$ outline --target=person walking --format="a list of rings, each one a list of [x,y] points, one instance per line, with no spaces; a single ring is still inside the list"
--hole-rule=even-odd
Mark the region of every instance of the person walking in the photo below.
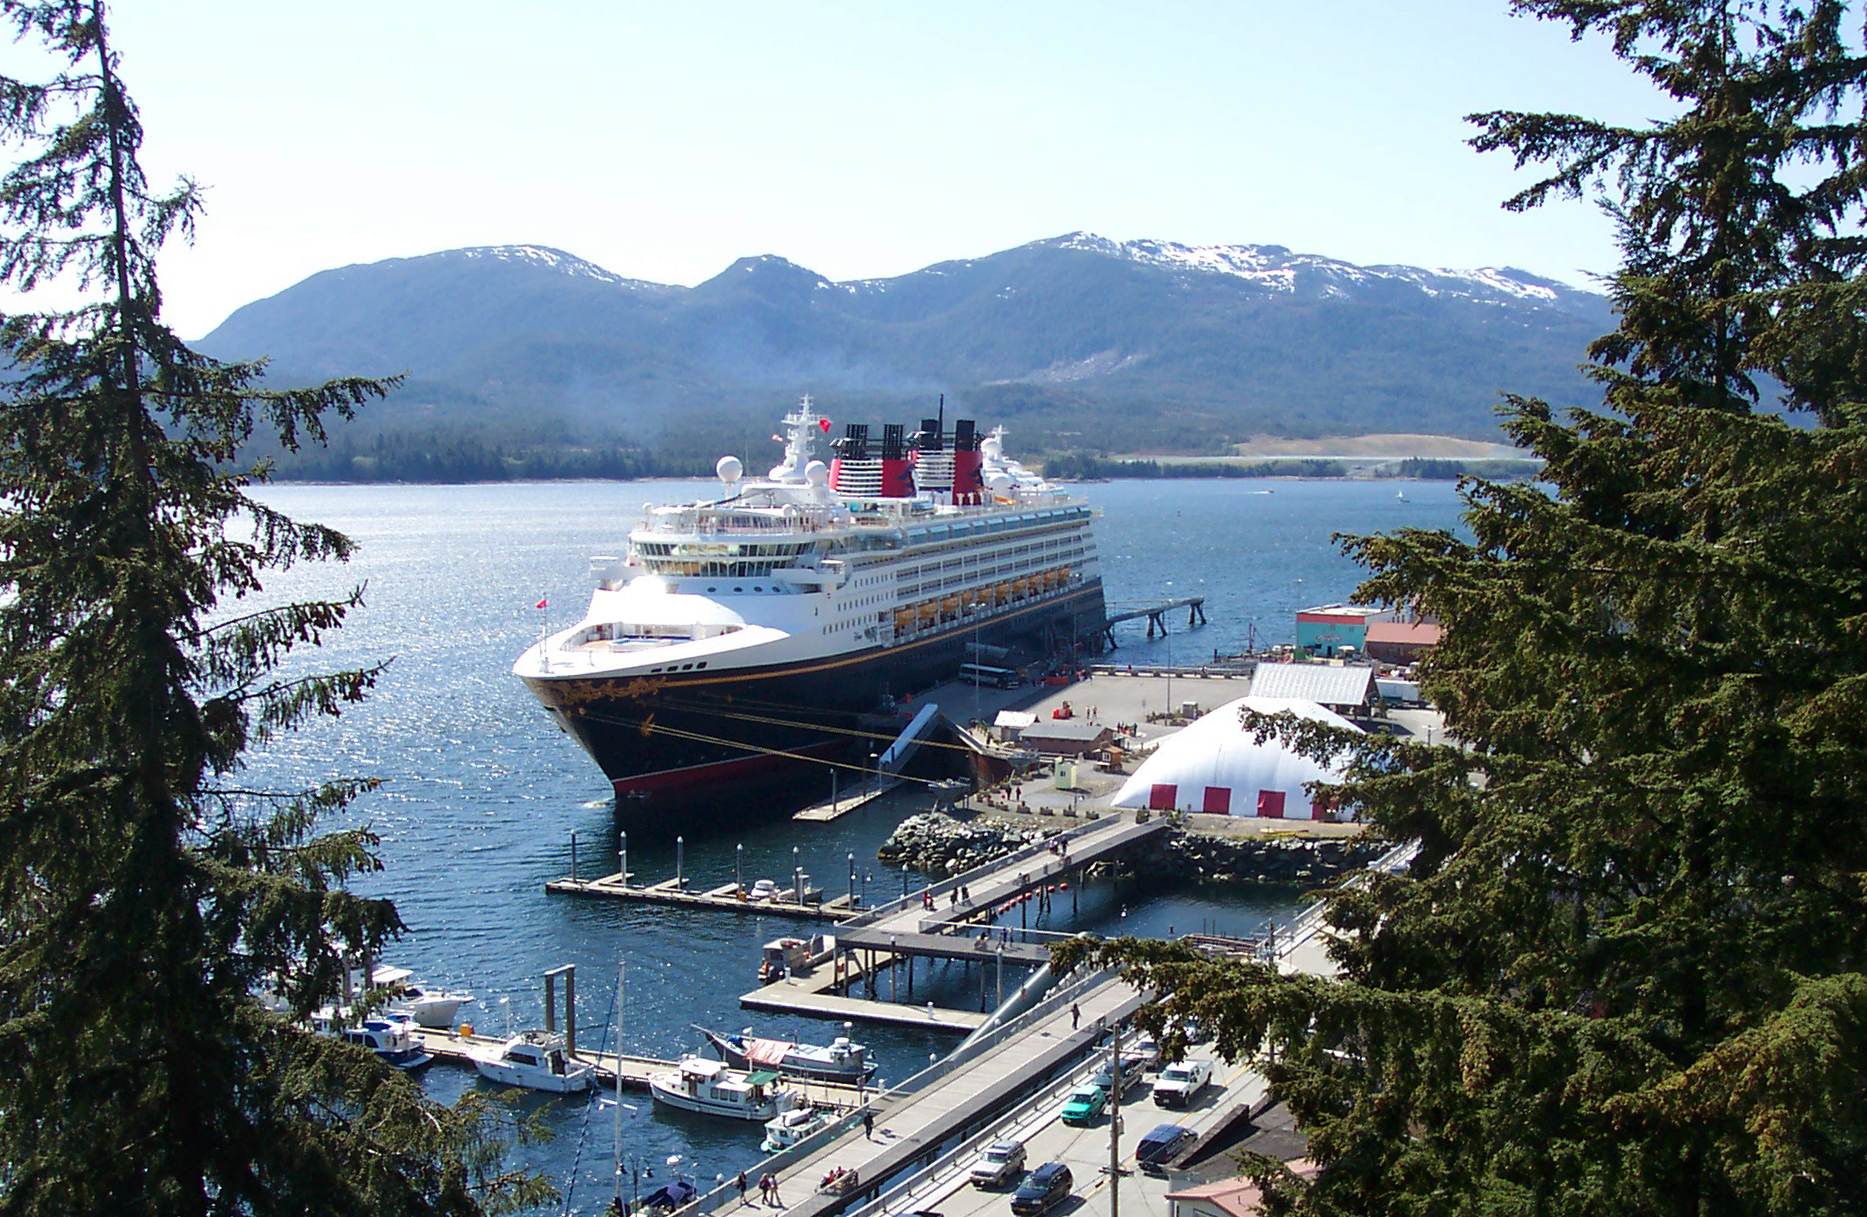
[[[863,1116],[863,1124],[865,1132],[865,1139],[869,1140],[873,1140],[874,1119],[872,1111],[865,1110]]]
[[[737,1189],[742,1206],[746,1203],[746,1195],[748,1187],[748,1178],[745,1170],[738,1171],[736,1182]]]
[[[773,1181],[771,1175],[767,1172],[760,1177],[759,1184],[762,1204],[770,1204],[771,1200],[772,1186]]]
[[[1072,1021],[1072,1029],[1078,1029],[1080,1021],[1080,1009],[1079,1004],[1073,1002],[1071,1007]]]
[[[784,1203],[781,1198],[779,1192],[780,1187],[778,1179],[774,1176],[771,1176],[770,1200],[773,1207],[784,1208]]]

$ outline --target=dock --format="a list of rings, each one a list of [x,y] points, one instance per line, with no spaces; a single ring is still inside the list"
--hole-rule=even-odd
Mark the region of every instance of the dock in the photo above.
[[[1104,620],[1104,634],[1111,650],[1117,646],[1112,627],[1121,622],[1145,618],[1148,622],[1147,637],[1151,639],[1157,632],[1164,637],[1168,632],[1165,614],[1182,606],[1188,609],[1187,628],[1207,622],[1203,610],[1204,596],[1195,596],[1135,607],[1124,607],[1122,611],[1106,613]]]
[[[793,820],[812,822],[831,822],[870,803],[895,790],[902,784],[902,779],[889,775],[880,784],[872,782],[852,793],[847,792],[794,813]]]
[[[607,1053],[579,1049],[570,1054],[574,1060],[593,1066],[600,1080],[607,1085],[646,1091],[650,1074],[671,1072],[679,1068],[679,1062],[625,1054]],[[417,1029],[415,1035],[423,1049],[440,1061],[472,1067],[480,1059],[495,1059],[505,1042],[504,1038]],[[815,1106],[849,1110],[864,1102],[869,1088],[833,1082],[787,1077],[784,1086],[799,1091]]]
[[[689,891],[682,881],[671,879],[653,884],[624,883],[621,873],[590,879],[563,878],[546,882],[546,890],[551,893],[609,897],[615,899],[668,906],[779,916],[808,920],[835,920],[851,913],[845,896],[824,903],[820,889],[807,889],[804,902],[797,902],[794,889],[782,889],[771,898],[754,901],[748,898],[736,884],[730,883],[701,892]]]

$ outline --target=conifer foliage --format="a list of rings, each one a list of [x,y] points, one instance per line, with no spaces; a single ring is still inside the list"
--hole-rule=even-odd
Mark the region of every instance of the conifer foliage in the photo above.
[[[1867,1207],[1867,675],[1867,332],[1861,309],[1867,73],[1859,14],[1826,0],[1522,0],[1516,8],[1606,40],[1671,99],[1673,117],[1632,129],[1565,114],[1481,114],[1476,144],[1551,170],[1509,206],[1601,189],[1619,225],[1626,262],[1612,284],[1621,324],[1591,349],[1606,408],[1558,419],[1539,401],[1511,399],[1506,424],[1548,462],[1543,486],[1466,484],[1471,542],[1424,530],[1348,542],[1373,573],[1361,594],[1437,616],[1445,633],[1422,678],[1462,748],[1264,723],[1311,750],[1356,749],[1344,796],[1378,832],[1419,847],[1408,869],[1332,895],[1339,980],[1282,976],[1254,965],[1205,963],[1172,946],[1125,944],[1103,951],[1218,1028],[1227,1053],[1272,1048],[1271,1082],[1307,1126],[1321,1173],[1308,1185],[1282,1175],[1277,1204],[1313,1213],[1846,1214]],[[1798,427],[1752,409],[1776,391],[1814,420]]]
[[[465,1213],[538,1194],[534,1180],[501,1173],[493,1128],[479,1107],[439,1108],[363,1050],[310,1034],[259,1008],[253,990],[281,986],[302,1014],[335,984],[340,948],[369,953],[400,927],[391,904],[349,895],[344,879],[377,866],[366,831],[318,835],[317,814],[341,807],[370,783],[341,779],[298,792],[242,789],[245,750],[313,716],[335,714],[369,690],[376,671],[284,676],[279,662],[340,624],[358,600],[252,608],[266,570],[350,553],[341,534],[279,516],[247,493],[255,476],[224,471],[256,427],[293,446],[386,389],[382,381],[340,380],[298,392],[263,388],[258,364],[221,364],[193,354],[162,324],[154,258],[165,237],[189,232],[200,203],[190,183],[154,193],[137,164],[141,130],[109,45],[101,2],[0,3],[20,40],[41,47],[51,61],[44,81],[0,79],[0,135],[18,155],[0,183],[0,279],[30,302],[35,288],[79,289],[76,308],[6,316],[0,330],[8,369],[0,390],[0,1078],[0,1213]]]

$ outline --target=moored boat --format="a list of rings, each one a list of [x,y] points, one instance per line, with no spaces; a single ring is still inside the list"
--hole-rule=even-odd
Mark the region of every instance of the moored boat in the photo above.
[[[410,969],[390,966],[377,966],[372,973],[372,984],[377,987],[394,988],[396,992],[388,1007],[391,1011],[406,1011],[418,1026],[439,1031],[451,1029],[461,1006],[473,1003],[475,999],[471,994],[451,992],[415,983]]]
[[[359,1026],[339,1028],[336,1033],[344,1041],[368,1048],[386,1063],[399,1070],[410,1071],[426,1066],[434,1057],[425,1050],[415,1036],[412,1020],[402,1015],[392,1013],[366,1019]]]
[[[1090,531],[1095,509],[1006,456],[1001,435],[979,436],[970,420],[927,419],[912,437],[893,424],[872,445],[866,425],[848,425],[828,465],[814,458],[813,443],[832,428],[806,401],[786,419],[786,457],[763,478],[745,478],[740,460],[725,456],[717,466],[722,492],[714,500],[647,509],[623,556],[591,559],[598,586],[582,619],[531,647],[515,662],[514,673],[602,768],[617,795],[617,817],[627,824],[673,832],[668,813],[681,806],[705,806],[715,814],[749,790],[777,786],[799,799],[798,774],[827,761],[848,760],[874,730],[889,728],[903,698],[955,676],[970,646],[1017,647],[1039,656],[1099,650],[1106,624],[1099,561]]]
[[[554,1093],[571,1093],[589,1088],[594,1082],[595,1072],[591,1065],[569,1058],[562,1035],[530,1029],[508,1038],[493,1057],[476,1056],[475,1065],[481,1075],[494,1082]]]
[[[814,1045],[791,1040],[753,1036],[750,1029],[736,1035],[728,1035],[697,1026],[726,1063],[740,1069],[768,1069],[791,1075],[853,1084],[874,1074],[876,1066],[867,1059],[867,1046],[852,1042],[847,1036],[838,1036],[828,1045]]]
[[[830,1125],[833,1120],[829,1113],[813,1108],[803,1107],[784,1112],[764,1123],[766,1135],[760,1147],[764,1153],[777,1153],[792,1147]]]
[[[739,1119],[765,1121],[803,1105],[797,1092],[781,1087],[779,1074],[766,1070],[733,1070],[722,1062],[690,1055],[681,1058],[675,1071],[650,1074],[647,1082],[654,1100],[682,1110]]]

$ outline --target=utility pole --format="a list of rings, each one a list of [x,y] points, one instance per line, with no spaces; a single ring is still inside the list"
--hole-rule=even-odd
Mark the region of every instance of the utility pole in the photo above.
[[[1121,1039],[1121,1024],[1116,1022],[1111,1045],[1110,1146],[1109,1172],[1110,1176],[1110,1204],[1109,1217],[1119,1217],[1119,1187],[1120,1171],[1119,1134],[1121,1125],[1120,1106],[1122,1072],[1120,1051]]]

